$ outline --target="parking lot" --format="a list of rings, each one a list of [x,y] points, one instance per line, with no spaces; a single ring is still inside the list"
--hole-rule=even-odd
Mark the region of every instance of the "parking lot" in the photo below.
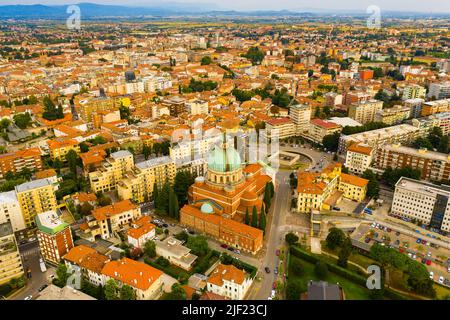
[[[433,280],[448,286],[450,277],[448,260],[450,256],[450,252],[447,248],[441,247],[432,242],[421,238],[420,234],[414,237],[386,227],[374,221],[371,225],[367,224],[361,224],[353,234],[353,238],[364,242],[370,246],[377,242],[383,245],[398,249],[402,253],[406,254],[411,258],[423,263],[432,274]]]

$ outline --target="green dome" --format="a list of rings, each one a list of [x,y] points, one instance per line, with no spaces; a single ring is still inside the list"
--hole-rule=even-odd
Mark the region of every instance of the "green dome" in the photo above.
[[[201,208],[201,212],[206,214],[210,214],[214,213],[213,207],[209,203],[205,203],[203,204],[202,204]]]
[[[211,152],[208,157],[208,168],[215,171],[220,172],[224,172],[233,171],[241,167],[241,159],[239,154],[234,148],[230,147],[226,149],[221,148],[217,146]]]

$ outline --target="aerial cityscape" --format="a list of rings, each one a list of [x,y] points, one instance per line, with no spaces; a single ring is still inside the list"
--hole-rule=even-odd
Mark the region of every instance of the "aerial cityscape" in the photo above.
[[[182,315],[207,314],[211,317],[227,310],[195,309],[201,300],[254,301],[252,314],[235,305],[226,315],[269,314],[271,300],[450,300],[450,4],[443,1],[381,1],[377,4],[354,1],[281,1],[276,6],[270,1],[217,1],[191,2],[101,1],[81,4],[51,1],[0,1],[0,300],[171,300],[190,301]]]

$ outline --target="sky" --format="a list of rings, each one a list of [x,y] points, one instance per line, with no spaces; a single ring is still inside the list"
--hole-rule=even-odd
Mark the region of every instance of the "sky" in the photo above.
[[[450,0],[280,0],[276,1],[272,0],[16,0],[0,0],[0,5],[9,4],[72,4],[82,2],[87,2],[105,4],[112,4],[136,6],[161,6],[168,3],[173,3],[188,4],[192,3],[197,4],[206,4],[221,10],[280,10],[287,9],[294,10],[317,9],[340,10],[353,10],[364,11],[371,5],[377,5],[383,11],[403,11],[432,12],[450,12]]]

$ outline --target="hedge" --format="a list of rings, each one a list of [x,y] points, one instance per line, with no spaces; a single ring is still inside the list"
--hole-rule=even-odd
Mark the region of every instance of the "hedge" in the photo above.
[[[189,274],[178,267],[174,267],[171,265],[164,267],[155,262],[154,262],[147,258],[145,258],[144,261],[147,264],[162,271],[172,277],[178,280],[182,278],[186,280],[189,278]]]

